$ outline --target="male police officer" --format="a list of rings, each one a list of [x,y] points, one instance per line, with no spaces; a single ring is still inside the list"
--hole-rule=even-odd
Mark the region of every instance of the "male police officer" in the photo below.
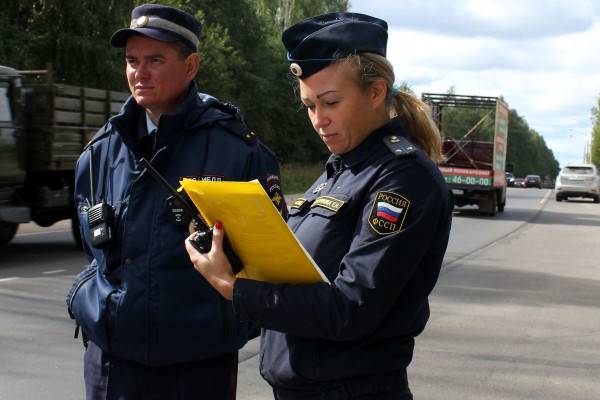
[[[234,318],[231,304],[218,295],[194,270],[184,249],[189,220],[182,219],[168,194],[138,162],[144,157],[175,187],[181,177],[191,176],[207,180],[259,180],[282,211],[286,208],[280,196],[279,166],[274,156],[244,124],[238,109],[199,92],[193,80],[199,68],[198,44],[201,26],[193,16],[172,7],[146,4],[133,9],[130,28],[118,30],[111,39],[113,47],[125,47],[126,73],[131,95],[118,115],[112,118],[88,145],[78,161],[75,192],[85,249],[91,264],[75,279],[67,299],[69,312],[81,327],[87,346],[83,360],[87,399],[234,399],[237,370],[237,351],[246,342],[247,326]]]

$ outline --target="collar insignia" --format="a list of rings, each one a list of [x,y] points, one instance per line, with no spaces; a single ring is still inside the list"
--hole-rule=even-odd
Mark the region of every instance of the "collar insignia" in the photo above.
[[[324,183],[319,184],[313,191],[314,195],[315,194],[319,192],[324,189],[327,185],[327,182],[322,182]]]

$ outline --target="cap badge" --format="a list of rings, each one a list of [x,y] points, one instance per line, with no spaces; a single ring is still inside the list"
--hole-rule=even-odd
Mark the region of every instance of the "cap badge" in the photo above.
[[[136,21],[136,27],[144,27],[149,21],[149,17],[145,15],[144,16],[140,16]]]
[[[290,66],[290,70],[292,74],[298,77],[300,77],[303,73],[302,69],[299,64],[295,63],[292,63]]]

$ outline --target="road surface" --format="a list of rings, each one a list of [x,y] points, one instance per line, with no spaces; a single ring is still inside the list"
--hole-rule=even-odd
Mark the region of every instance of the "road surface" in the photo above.
[[[416,399],[446,400],[459,399],[600,399],[600,262],[600,205],[585,201],[556,203],[551,190],[509,189],[506,211],[494,217],[480,217],[474,210],[467,208],[455,213],[450,243],[438,285],[431,296],[432,317],[424,333],[418,337],[414,360],[409,369],[411,387]],[[75,247],[68,224],[64,221],[46,229],[28,225],[22,227],[14,241],[0,250],[0,400],[83,399],[81,341],[73,339],[74,326],[65,313],[64,298],[71,281],[86,260]],[[270,389],[258,374],[258,340],[252,340],[240,353],[238,400],[272,399]]]

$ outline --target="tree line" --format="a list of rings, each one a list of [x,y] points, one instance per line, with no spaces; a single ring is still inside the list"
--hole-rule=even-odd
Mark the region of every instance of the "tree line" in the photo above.
[[[592,117],[593,129],[592,127],[591,141],[590,158],[592,163],[600,170],[600,95],[599,95],[594,106],[591,111]]]
[[[160,3],[180,8],[196,16],[203,24],[200,48],[201,66],[196,81],[201,91],[237,105],[243,110],[247,123],[278,155],[283,162],[312,162],[325,159],[326,149],[312,129],[298,98],[280,37],[286,27],[298,20],[329,11],[343,11],[348,9],[348,0],[246,0],[232,1],[210,0],[161,0]],[[109,40],[114,31],[129,25],[131,11],[135,6],[152,1],[140,0],[4,0],[0,21],[0,64],[23,70],[44,68],[48,62],[52,64],[55,82],[123,91],[128,91],[124,74],[124,52],[110,47]]]
[[[200,90],[237,105],[243,110],[248,124],[277,154],[283,163],[307,163],[324,160],[328,152],[314,132],[298,99],[296,80],[289,74],[285,49],[280,40],[283,30],[298,20],[325,12],[348,10],[349,0],[162,0],[161,3],[180,8],[193,14],[202,22],[203,28],[200,47],[201,67],[196,80]],[[124,53],[109,46],[109,39],[114,31],[129,25],[131,11],[135,6],[149,1],[139,0],[3,0],[3,11],[0,15],[0,59],[2,64],[19,69],[39,69],[52,62],[55,81],[77,85],[127,91],[124,75]],[[532,173],[555,176],[558,171],[558,164],[542,138],[514,109],[510,113],[507,164],[517,176]],[[466,119],[455,123],[455,132],[464,131],[472,119],[478,119],[476,110],[468,110]],[[402,88],[410,91],[408,84],[402,81]]]

